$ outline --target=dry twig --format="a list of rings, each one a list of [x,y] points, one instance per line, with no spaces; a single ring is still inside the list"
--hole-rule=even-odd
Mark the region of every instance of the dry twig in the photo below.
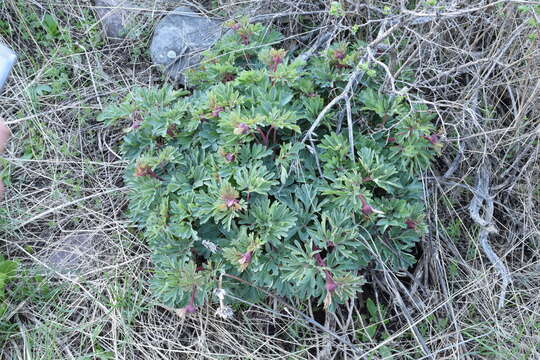
[[[486,162],[480,169],[477,176],[476,185],[473,198],[470,203],[469,208],[469,212],[472,219],[481,227],[479,237],[480,244],[484,252],[499,274],[502,279],[501,291],[499,297],[498,308],[503,309],[507,288],[511,281],[511,277],[509,271],[500,258],[496,255],[488,241],[490,234],[497,234],[497,230],[492,221],[494,208],[492,196],[489,194],[490,180],[490,175],[489,166]],[[482,215],[479,214],[482,210]]]

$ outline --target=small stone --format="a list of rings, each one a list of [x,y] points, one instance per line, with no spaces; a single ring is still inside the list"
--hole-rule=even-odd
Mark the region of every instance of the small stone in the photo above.
[[[126,34],[126,26],[129,21],[129,15],[130,15],[126,9],[132,8],[126,0],[95,0],[95,9],[98,20],[101,24],[105,34],[110,40],[120,40],[124,38]]]
[[[155,29],[150,49],[151,57],[154,64],[164,68],[164,72],[174,80],[185,85],[185,79],[182,72],[187,68],[195,66],[200,60],[200,53],[209,48],[222,36],[222,28],[220,22],[205,17],[194,12],[189,7],[178,7],[160,21]]]
[[[80,233],[70,235],[51,245],[41,257],[46,265],[52,270],[65,276],[72,277],[77,276],[85,271],[89,271],[96,267],[99,253],[97,248],[97,244],[99,237],[94,233]]]

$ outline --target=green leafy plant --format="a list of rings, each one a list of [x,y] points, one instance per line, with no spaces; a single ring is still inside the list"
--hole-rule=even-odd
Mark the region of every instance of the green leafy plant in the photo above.
[[[367,313],[365,316],[365,318],[367,325],[363,330],[363,334],[361,334],[362,340],[364,342],[368,342],[373,340],[380,328],[387,324],[390,321],[387,317],[387,309],[382,305],[377,305],[370,297],[366,301],[366,305]],[[383,336],[389,336],[386,332]]]
[[[373,76],[362,81],[362,90],[351,101],[352,129],[342,128],[339,120],[343,114],[339,109],[329,111],[320,124],[313,144],[301,142],[302,136],[325,106],[346,84],[363,51],[361,46],[338,43],[306,62],[268,44],[278,44],[282,35],[259,25],[242,21],[226,23],[231,31],[206,53],[200,66],[186,75],[193,92],[173,90],[169,87],[136,89],[124,102],[108,107],[99,119],[112,123],[120,119],[131,120],[121,151],[130,164],[124,177],[130,189],[130,216],[142,230],[152,250],[155,273],[152,285],[155,292],[167,306],[181,307],[188,313],[196,311],[196,306],[210,300],[212,290],[219,286],[245,300],[261,301],[265,296],[263,288],[290,299],[315,299],[328,310],[354,296],[365,282],[363,272],[370,267],[386,266],[394,270],[405,269],[416,261],[412,249],[425,231],[420,173],[427,167],[439,144],[427,109],[381,93]],[[352,133],[352,148],[348,136],[349,129]]]
[[[343,17],[345,14],[345,12],[342,7],[340,3],[336,1],[332,1],[334,2],[331,2],[330,7],[329,14],[336,17]]]
[[[358,330],[357,337],[364,344],[368,343],[375,344],[386,340],[390,335],[386,326],[390,321],[388,314],[388,310],[384,305],[377,303],[370,298],[365,301],[365,307],[367,311],[360,315],[363,328]],[[367,356],[367,359],[372,359],[391,358],[395,350],[391,346],[380,344],[375,352]]]
[[[14,277],[17,267],[17,263],[13,261],[6,260],[0,255],[0,319],[4,315],[7,310],[7,304],[4,303],[5,293],[5,288],[8,282]]]

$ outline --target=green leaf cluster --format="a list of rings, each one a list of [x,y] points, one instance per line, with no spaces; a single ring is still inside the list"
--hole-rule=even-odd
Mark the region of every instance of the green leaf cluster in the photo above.
[[[407,103],[402,98],[388,96],[379,91],[375,75],[364,79],[357,94],[352,98],[353,136],[352,153],[347,127],[340,125],[343,116],[339,106],[327,113],[314,135],[314,145],[301,143],[302,137],[326,104],[343,89],[362,52],[362,47],[339,43],[306,62],[299,60],[276,46],[282,35],[259,25],[243,21],[227,23],[231,31],[205,54],[200,66],[186,75],[193,91],[174,91],[170,87],[138,89],[122,103],[110,106],[100,117],[110,123],[123,119],[129,121],[122,149],[123,156],[130,161],[125,178],[130,189],[130,216],[142,230],[152,250],[155,269],[153,290],[168,305],[190,311],[209,299],[221,276],[223,288],[248,301],[260,301],[265,297],[260,288],[290,299],[315,299],[330,309],[355,296],[365,282],[363,274],[370,267],[386,266],[396,271],[408,268],[415,262],[414,247],[425,232],[422,188],[419,177],[437,151],[438,141],[427,108]],[[245,280],[240,282],[221,275],[225,273]]]
[[[5,303],[6,289],[7,283],[15,277],[17,267],[17,263],[13,261],[5,260],[0,254],[0,319],[4,315],[7,310],[7,304]]]

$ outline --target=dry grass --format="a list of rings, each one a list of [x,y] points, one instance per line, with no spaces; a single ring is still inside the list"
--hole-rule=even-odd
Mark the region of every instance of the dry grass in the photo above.
[[[310,46],[322,32],[343,40],[353,24],[359,24],[359,33],[368,41],[374,41],[382,24],[389,33],[379,47],[392,58],[385,83],[388,93],[403,85],[394,80],[404,64],[413,71],[407,96],[410,101],[425,101],[439,113],[438,125],[446,146],[433,169],[424,179],[430,231],[423,244],[419,264],[407,275],[372,272],[373,288],[335,317],[320,320],[336,335],[354,342],[359,350],[374,358],[521,359],[540,358],[540,302],[538,283],[540,272],[540,187],[539,182],[540,90],[539,29],[540,14],[522,10],[527,1],[467,2],[439,1],[439,9],[424,4],[405,12],[393,3],[341,1],[346,17],[330,17],[323,1],[232,1],[193,4],[223,18],[249,12],[268,19],[268,13],[292,37],[289,46]],[[265,359],[355,358],[352,348],[275,302],[237,312],[235,320],[220,321],[208,307],[192,318],[182,319],[155,303],[147,290],[150,271],[148,251],[123,214],[126,204],[122,179],[123,163],[116,153],[122,130],[107,128],[94,120],[103,105],[129,92],[135,86],[160,84],[160,76],[151,68],[145,51],[153,23],[168,3],[145,3],[133,24],[131,38],[120,43],[99,42],[99,27],[87,1],[60,2],[8,0],[0,4],[1,38],[22,55],[11,80],[0,98],[0,117],[10,122],[14,135],[3,163],[9,188],[1,207],[1,252],[21,262],[19,278],[10,286],[9,311],[0,324],[10,324],[9,335],[0,350],[5,359],[99,359],[242,358]],[[77,277],[67,276],[50,268],[44,255],[71,234],[94,232],[100,237],[91,268],[83,264]],[[71,38],[45,39],[38,28],[44,14],[54,14]],[[370,296],[388,311],[381,319],[369,319],[363,303]],[[361,337],[365,326],[381,321],[375,337]],[[500,261],[494,266],[487,255],[486,242]],[[317,317],[309,306],[298,306],[310,319]],[[505,291],[500,274],[506,271],[511,282]],[[479,204],[478,218],[471,217],[471,202]],[[68,80],[50,70],[59,69],[68,74]],[[373,66],[378,66],[376,57],[370,57]]]

